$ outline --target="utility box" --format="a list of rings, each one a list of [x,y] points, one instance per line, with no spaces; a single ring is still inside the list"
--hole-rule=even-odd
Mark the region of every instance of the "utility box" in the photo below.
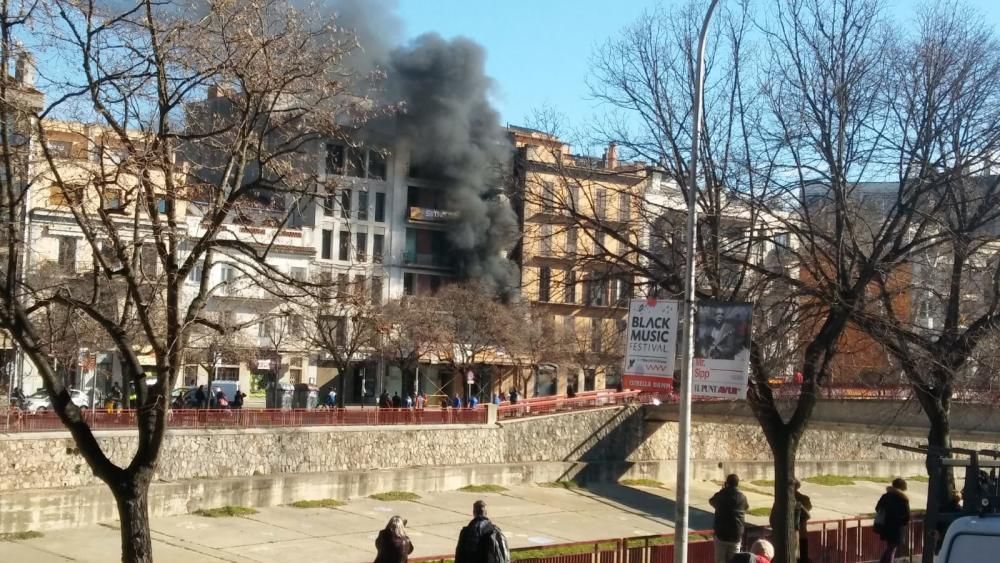
[[[269,384],[266,393],[266,408],[271,409],[289,409],[293,408],[293,399],[294,387],[287,383],[277,382]]]
[[[316,385],[301,383],[294,386],[293,408],[298,409],[315,409],[318,403],[319,389]]]

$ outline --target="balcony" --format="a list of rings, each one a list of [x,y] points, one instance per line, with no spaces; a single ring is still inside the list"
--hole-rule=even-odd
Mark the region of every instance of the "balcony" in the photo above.
[[[458,218],[458,212],[440,209],[421,207],[410,206],[408,209],[408,217],[410,221],[441,223],[450,221]]]
[[[404,265],[411,266],[429,267],[438,268],[451,268],[452,266],[447,256],[436,254],[426,254],[410,252],[403,252],[403,261]]]

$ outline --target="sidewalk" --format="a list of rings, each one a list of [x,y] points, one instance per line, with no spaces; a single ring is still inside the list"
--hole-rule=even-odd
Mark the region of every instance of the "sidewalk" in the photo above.
[[[478,497],[486,500],[490,517],[504,530],[512,547],[540,546],[548,544],[666,533],[672,530],[674,495],[669,489],[605,484],[586,489],[571,489],[522,486],[497,494],[455,492],[425,493],[417,502],[385,502],[358,498],[337,509],[263,508],[258,514],[243,518],[208,518],[191,515],[153,519],[151,526],[157,563],[273,562],[294,559],[305,562],[352,563],[371,561],[375,555],[374,538],[392,515],[398,514],[409,520],[408,530],[415,547],[414,557],[452,553],[459,530],[470,519],[471,505]],[[119,559],[120,541],[116,521],[103,525],[48,532],[42,538],[15,542],[0,542],[0,561],[43,563],[72,561],[102,563]],[[834,519],[870,512],[885,487],[879,483],[858,481],[854,486],[823,486],[804,483],[803,490],[813,498],[815,520]],[[719,486],[709,482],[693,482],[691,488],[691,526],[695,529],[711,529],[712,513],[707,501]],[[773,499],[764,488],[747,483],[744,489],[752,508],[771,506]],[[911,504],[918,509],[925,501],[926,485],[911,482]],[[766,525],[767,517],[748,516],[748,523]]]

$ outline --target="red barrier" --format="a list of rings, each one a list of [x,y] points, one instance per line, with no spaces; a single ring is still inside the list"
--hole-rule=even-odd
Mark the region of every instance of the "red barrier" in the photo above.
[[[637,391],[616,392],[612,391],[583,392],[572,399],[564,396],[546,397],[538,397],[523,401],[520,401],[516,404],[504,403],[498,407],[498,418],[502,419],[534,415],[549,414],[567,411],[618,405],[634,402],[639,400],[641,392]]]

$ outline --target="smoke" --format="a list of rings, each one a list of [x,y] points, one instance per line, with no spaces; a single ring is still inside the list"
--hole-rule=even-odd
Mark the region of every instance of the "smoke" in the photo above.
[[[401,109],[396,118],[396,129],[409,153],[412,165],[443,190],[446,207],[458,215],[450,224],[448,235],[460,275],[465,279],[476,280],[504,295],[512,293],[518,284],[517,267],[504,256],[517,239],[518,221],[507,200],[501,196],[504,176],[509,170],[512,148],[489,98],[494,82],[485,74],[485,52],[481,46],[466,38],[447,40],[435,34],[426,34],[407,44],[399,45],[401,25],[395,14],[395,2],[391,0],[339,0],[333,4],[340,26],[354,31],[361,46],[358,56],[349,62],[360,72],[383,70],[387,76],[386,94],[389,102],[398,103]]]

